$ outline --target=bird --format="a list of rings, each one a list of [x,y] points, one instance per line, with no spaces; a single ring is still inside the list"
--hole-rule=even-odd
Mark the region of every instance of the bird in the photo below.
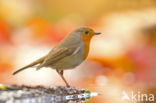
[[[95,32],[92,28],[88,27],[81,27],[77,29],[68,34],[65,38],[55,45],[50,52],[46,55],[25,66],[24,67],[17,70],[18,71],[13,72],[13,75],[15,75],[20,72],[31,67],[32,67],[36,66],[36,70],[38,70],[42,68],[43,67],[49,67],[56,70],[56,71],[60,76],[65,83],[67,87],[71,87],[70,86],[64,77],[64,70],[71,69],[73,69],[82,63],[87,57],[89,52],[90,44],[91,40],[94,35],[98,35],[102,33],[98,32]]]

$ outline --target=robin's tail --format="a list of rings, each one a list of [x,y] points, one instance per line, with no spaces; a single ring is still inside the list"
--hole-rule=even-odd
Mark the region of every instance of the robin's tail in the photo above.
[[[42,57],[38,59],[30,64],[14,72],[13,75],[15,75],[20,72],[28,68],[41,63],[43,62],[46,56]]]

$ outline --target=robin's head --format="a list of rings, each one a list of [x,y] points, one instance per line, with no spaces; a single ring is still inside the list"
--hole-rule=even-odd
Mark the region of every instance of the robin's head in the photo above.
[[[76,35],[78,35],[82,41],[89,41],[87,40],[91,41],[90,40],[94,35],[98,35],[102,33],[98,32],[96,32],[92,29],[88,27],[82,27],[74,31]]]

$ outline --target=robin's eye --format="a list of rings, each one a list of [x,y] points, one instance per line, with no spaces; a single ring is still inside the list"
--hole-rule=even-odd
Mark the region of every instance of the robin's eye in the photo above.
[[[88,34],[90,32],[86,31],[85,30],[85,34]]]

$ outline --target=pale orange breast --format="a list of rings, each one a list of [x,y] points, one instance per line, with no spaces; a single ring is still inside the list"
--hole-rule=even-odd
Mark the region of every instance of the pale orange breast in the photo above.
[[[92,38],[87,38],[81,37],[82,42],[83,40],[84,46],[84,52],[83,59],[86,59],[88,55],[89,51],[90,43],[90,39]]]
[[[89,51],[89,44],[91,43],[84,43],[84,52],[83,59],[86,59],[88,55]]]

